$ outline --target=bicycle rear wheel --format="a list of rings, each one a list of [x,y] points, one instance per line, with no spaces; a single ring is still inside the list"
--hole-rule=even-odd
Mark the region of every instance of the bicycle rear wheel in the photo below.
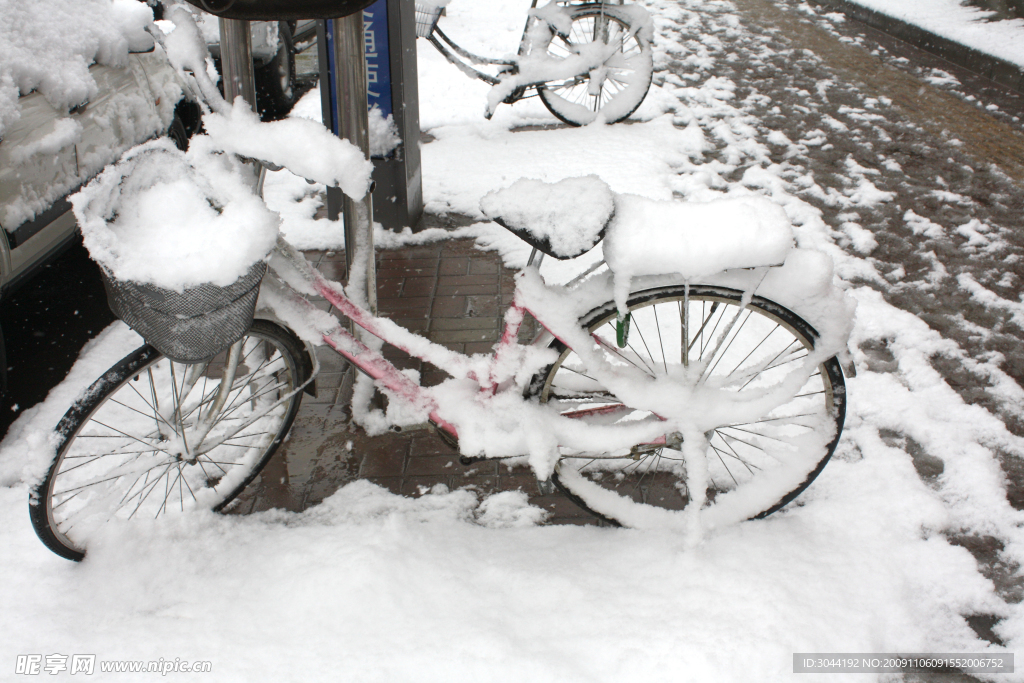
[[[739,403],[778,386],[814,347],[818,335],[811,325],[791,311],[759,296],[743,307],[741,291],[719,287],[692,285],[661,288],[634,294],[628,302],[630,326],[623,348],[616,341],[623,335],[614,303],[608,303],[584,317],[579,323],[602,341],[601,348],[612,364],[633,366],[652,378],[685,375],[690,367],[690,380],[719,388],[720,396]],[[839,362],[834,357],[819,365],[789,400],[755,419],[724,420],[705,435],[709,442],[705,518],[713,525],[763,517],[783,507],[808,487],[826,465],[839,440],[845,416],[845,385]],[[678,445],[639,444],[628,451],[608,453],[576,452],[564,448],[553,480],[574,502],[608,522],[629,526],[645,506],[679,511],[689,503],[685,463]],[[630,410],[588,374],[585,365],[573,351],[555,340],[551,346],[561,353],[558,361],[534,378],[531,389],[542,401],[555,404],[562,413],[604,424],[659,419],[650,412]],[[613,492],[633,505],[610,504],[604,492]],[[696,380],[691,368],[704,368]]]
[[[141,347],[107,371],[65,415],[55,430],[60,440],[47,475],[30,495],[30,516],[37,535],[49,549],[67,559],[81,560],[96,529],[110,520],[152,518],[198,508],[220,510],[241,493],[274,454],[294,421],[301,399],[300,388],[309,377],[310,363],[301,342],[290,332],[269,321],[257,320],[241,341],[239,363],[221,409],[216,408],[220,385],[226,374],[228,350],[204,364],[173,363],[149,345]],[[207,417],[212,426],[200,443],[197,429]]]
[[[555,36],[547,47],[548,56],[555,59],[565,59],[583,53],[602,43],[614,49],[599,69],[561,82],[551,82],[537,86],[538,94],[545,106],[559,119],[571,125],[579,126],[591,123],[602,113],[609,124],[624,120],[638,108],[649,90],[653,75],[653,58],[650,42],[637,32],[633,32],[632,20],[628,13],[614,6],[593,4],[571,8],[571,29],[567,37]]]

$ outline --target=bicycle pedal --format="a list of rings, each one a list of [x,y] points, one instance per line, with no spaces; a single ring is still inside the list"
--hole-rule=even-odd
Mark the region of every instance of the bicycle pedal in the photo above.
[[[460,464],[464,466],[470,466],[479,462],[486,460],[488,458],[471,456],[460,455],[459,460]]]

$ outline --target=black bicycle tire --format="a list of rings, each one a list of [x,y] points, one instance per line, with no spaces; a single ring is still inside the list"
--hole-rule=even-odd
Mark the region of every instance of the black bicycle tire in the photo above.
[[[278,52],[270,62],[255,71],[254,76],[258,110],[263,120],[273,120],[285,117],[298,100],[296,89],[296,68],[294,43],[288,22],[278,22],[280,46]],[[282,86],[282,62],[287,59],[287,77],[289,84],[287,88]]]
[[[820,366],[829,384],[832,418],[836,428],[834,436],[827,445],[824,454],[796,487],[780,495],[774,503],[755,514],[748,519],[761,519],[783,508],[808,488],[824,469],[834,453],[840,439],[845,419],[847,399],[844,376],[838,359],[833,356]],[[812,348],[819,335],[815,328],[799,315],[787,308],[761,296],[754,296],[748,305],[784,322],[792,330],[800,334]],[[559,354],[559,360],[535,375],[528,386],[527,394],[538,398],[543,402],[552,377],[568,351],[564,343],[555,339],[548,346]],[[662,299],[677,299],[686,293],[686,285],[673,285],[634,293],[626,303],[630,309]],[[602,521],[615,526],[624,526],[621,521],[593,509],[585,499],[572,490],[560,479],[557,467],[552,479],[554,484],[572,502]],[[689,285],[689,297],[717,296],[740,304],[744,292],[724,287],[702,285]],[[615,302],[609,302],[594,309],[580,318],[580,326],[587,329],[617,310]]]
[[[86,549],[72,547],[62,541],[60,533],[54,530],[50,498],[54,482],[64,458],[82,429],[99,408],[127,382],[164,358],[162,354],[150,345],[146,344],[127,355],[98,378],[65,414],[55,428],[58,442],[45,477],[32,491],[29,498],[29,510],[31,522],[38,537],[53,553],[70,560],[79,561],[84,558]],[[278,349],[290,356],[289,364],[295,372],[294,386],[298,387],[307,381],[310,366],[304,346],[293,333],[277,324],[266,320],[255,320],[248,334],[255,331],[274,341]],[[218,513],[239,495],[258,475],[285,439],[299,410],[302,395],[301,391],[296,394],[274,438],[241,483],[226,494],[220,502],[210,509]]]
[[[613,6],[594,4],[586,4],[577,6],[571,8],[571,17],[573,21],[581,17],[602,13],[612,17],[626,27],[631,28],[630,17]],[[562,99],[560,95],[550,91],[545,83],[537,86],[537,94],[547,109],[557,118],[564,123],[574,126],[586,125],[587,122],[572,118],[560,111],[550,98],[555,97]],[[648,94],[653,78],[653,69],[643,91],[643,95],[639,98],[629,111],[605,123],[612,124],[620,122],[631,116],[642,103]],[[653,63],[653,52],[651,43],[637,33],[636,38],[640,46],[642,53],[646,53]],[[556,36],[553,40],[559,40]]]

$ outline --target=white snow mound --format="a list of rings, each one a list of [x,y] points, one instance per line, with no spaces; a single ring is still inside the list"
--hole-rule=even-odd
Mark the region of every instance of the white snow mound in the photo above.
[[[706,277],[726,270],[782,264],[793,244],[794,236],[789,218],[781,207],[767,198],[752,196],[722,199],[704,203],[657,201],[634,195],[616,195],[616,215],[608,229],[604,244],[605,259],[616,277],[616,297],[623,306],[631,278],[646,275],[676,274],[688,279]]]
[[[549,244],[553,253],[560,257],[571,257],[587,251],[597,243],[615,209],[613,194],[607,184],[595,175],[567,178],[556,183],[524,178],[517,181],[507,188],[489,193],[481,201],[481,209],[489,218],[500,218],[511,229],[525,231],[536,241]]]
[[[135,147],[70,199],[91,257],[117,279],[150,284],[178,291],[207,282],[226,287],[240,277],[258,260],[265,258],[277,240],[280,216],[269,210],[246,182],[246,171],[234,156],[207,154],[195,143],[187,154],[177,150],[169,139],[161,139]]]
[[[85,102],[97,93],[97,85],[88,70],[92,62],[116,67],[127,65],[129,49],[143,49],[152,42],[143,29],[153,21],[152,10],[144,3],[127,0],[0,0],[0,92],[0,134],[21,115],[17,97],[38,90],[55,109],[66,109]]]

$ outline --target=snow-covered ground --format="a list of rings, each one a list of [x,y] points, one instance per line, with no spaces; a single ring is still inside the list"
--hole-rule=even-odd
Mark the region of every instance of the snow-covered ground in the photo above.
[[[859,5],[918,27],[937,35],[1024,68],[1024,19],[999,19],[994,12],[967,4],[961,0],[902,0],[898,3],[887,0],[848,0],[854,4]]]
[[[516,130],[553,121],[536,100],[500,107],[492,121],[482,119],[487,87],[466,78],[420,42],[422,123],[435,139],[423,147],[424,195],[431,212],[456,211],[481,220],[463,231],[513,265],[525,261],[526,249],[480,214],[482,195],[525,176],[549,181],[595,173],[618,192],[703,201],[754,190],[783,206],[794,224],[798,243],[828,252],[859,307],[851,343],[860,373],[852,380],[846,428],[837,455],[810,489],[781,514],[717,531],[693,549],[669,532],[538,526],[539,511],[514,492],[479,501],[471,491],[436,492],[413,501],[358,481],[304,514],[273,511],[241,518],[212,515],[111,528],[80,565],[58,559],[35,539],[26,512],[28,484],[40,477],[46,434],[76,393],[138,340],[116,324],[83,352],[80,364],[44,404],[25,412],[0,446],[0,532],[7,558],[0,566],[0,670],[12,671],[18,654],[94,654],[100,659],[212,661],[210,680],[229,681],[766,681],[791,679],[794,652],[1012,652],[1024,646],[1024,610],[1006,585],[996,586],[966,549],[964,539],[992,538],[1006,575],[1024,563],[1024,515],[1010,507],[998,458],[1024,457],[1024,442],[984,407],[966,404],[929,360],[941,356],[987,376],[1000,409],[1020,416],[1024,392],[1001,368],[997,355],[972,358],[960,345],[882,297],[896,277],[870,255],[883,237],[866,228],[872,209],[895,201],[879,170],[847,159],[833,184],[808,171],[806,154],[857,124],[897,115],[867,95],[828,131],[793,139],[757,118],[765,96],[737,97],[738,83],[723,73],[732,45],[789,61],[757,41],[729,3],[649,0],[658,33],[655,88],[629,125]],[[448,32],[473,50],[513,53],[528,1],[462,0],[449,5]],[[303,182],[278,176],[273,202],[313,237],[315,201]],[[959,234],[988,250],[1002,229],[992,225],[940,225],[909,212],[906,226],[936,238]],[[964,618],[995,615],[1002,648],[979,638]],[[1021,305],[972,280],[997,309]],[[821,206],[845,213],[841,228],[828,222]],[[100,673],[95,680],[150,680],[142,676]],[[879,680],[876,674],[846,674],[849,681]],[[883,170],[898,162],[883,157],[874,161]],[[1023,680],[1024,676],[1002,674],[990,680]]]

